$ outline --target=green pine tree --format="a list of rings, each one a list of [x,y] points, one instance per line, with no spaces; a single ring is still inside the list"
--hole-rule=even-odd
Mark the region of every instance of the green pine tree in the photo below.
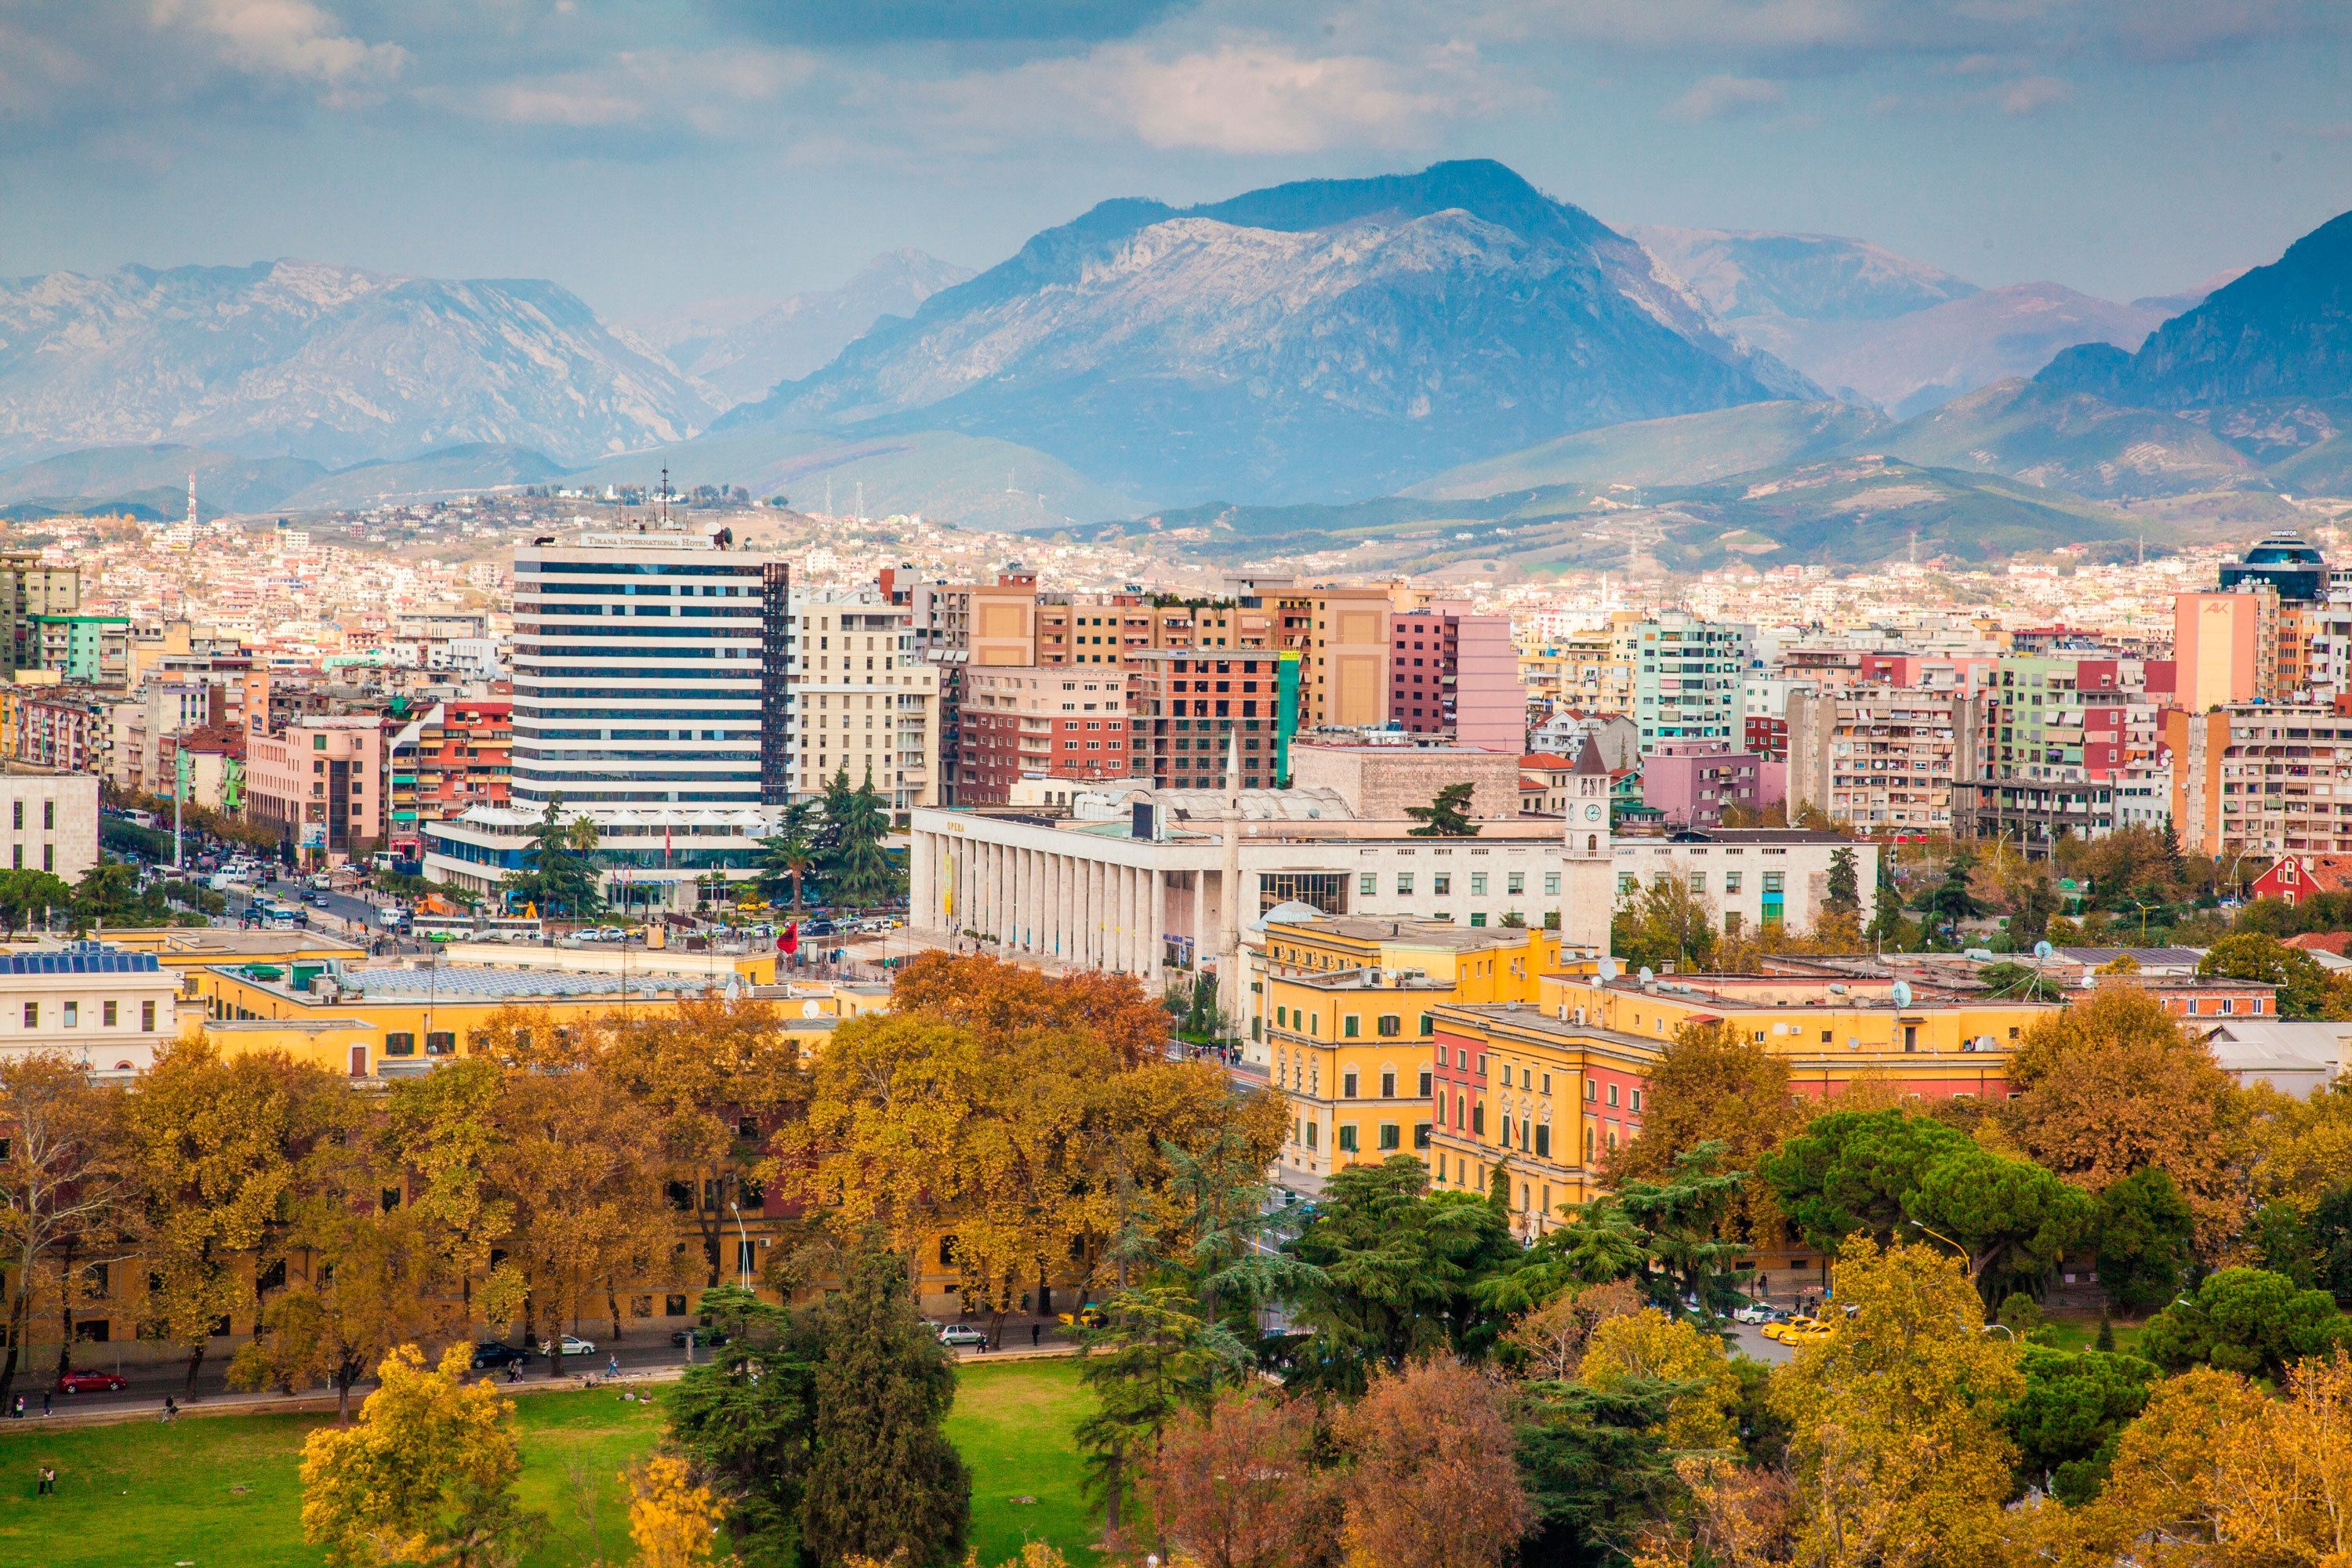
[[[872,908],[888,904],[905,894],[903,870],[889,860],[882,843],[890,828],[889,816],[868,772],[863,784],[852,788],[845,766],[826,784],[821,827],[817,837],[817,867],[829,898],[836,907]]]
[[[501,889],[513,898],[535,903],[542,915],[561,915],[575,921],[592,921],[604,912],[602,880],[595,859],[598,835],[593,820],[583,816],[566,821],[560,795],[551,797],[540,820],[531,826],[529,847],[522,853],[522,867],[506,876]]]
[[[1139,1468],[1157,1447],[1160,1432],[1182,1406],[1205,1405],[1221,1378],[1230,1379],[1247,1367],[1247,1352],[1234,1336],[1209,1320],[1191,1289],[1173,1284],[1139,1286],[1120,1290],[1105,1307],[1106,1323],[1086,1334],[1080,1378],[1097,1396],[1097,1410],[1079,1423],[1075,1433],[1094,1489],[1104,1502],[1107,1537],[1115,1542],[1122,1537],[1126,1500],[1135,1488]]]
[[[819,1568],[833,1568],[853,1555],[899,1563],[902,1568],[937,1568],[961,1560],[971,1514],[971,1477],[942,1429],[957,1387],[952,1357],[914,1310],[904,1259],[891,1251],[869,1247],[849,1259],[843,1289],[819,1310],[823,1353],[815,1372],[814,1454],[801,1510],[801,1539]]]
[[[698,1305],[723,1341],[665,1395],[667,1440],[728,1497],[727,1528],[737,1561],[751,1568],[792,1568],[797,1559],[800,1507],[812,1454],[815,1367],[821,1353],[809,1321],[730,1284],[705,1291]]]
[[[1406,807],[1407,814],[1422,825],[1408,830],[1409,836],[1434,837],[1463,837],[1478,836],[1480,825],[1468,815],[1474,785],[1466,782],[1443,785],[1429,807]]]
[[[1831,858],[1826,888],[1825,907],[1835,913],[1854,913],[1860,907],[1857,870],[1853,850],[1849,847],[1837,849]]]

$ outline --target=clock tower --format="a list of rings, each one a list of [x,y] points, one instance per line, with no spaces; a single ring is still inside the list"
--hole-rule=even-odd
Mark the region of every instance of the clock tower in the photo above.
[[[1565,829],[1563,894],[1560,927],[1564,944],[1583,947],[1605,955],[1609,950],[1611,919],[1615,900],[1615,865],[1610,821],[1612,775],[1601,757],[1599,737],[1588,735],[1569,777]]]

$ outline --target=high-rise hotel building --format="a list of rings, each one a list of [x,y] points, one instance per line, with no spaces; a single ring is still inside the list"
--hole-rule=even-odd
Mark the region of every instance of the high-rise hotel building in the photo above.
[[[554,802],[566,818],[585,816],[596,824],[609,900],[655,909],[692,907],[698,880],[718,871],[736,880],[751,875],[761,838],[793,788],[789,690],[795,648],[785,563],[728,549],[726,532],[663,527],[638,532],[584,533],[572,542],[538,544],[515,550],[512,767],[509,805],[478,806],[426,828],[426,876],[492,893],[508,871],[521,868],[530,828]]]

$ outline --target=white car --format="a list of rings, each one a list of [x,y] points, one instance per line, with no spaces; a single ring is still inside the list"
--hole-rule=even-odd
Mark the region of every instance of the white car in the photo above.
[[[598,1347],[593,1342],[567,1334],[562,1337],[560,1353],[565,1357],[593,1356]],[[541,1349],[542,1354],[552,1356],[558,1353],[557,1345],[551,1342],[542,1342]]]
[[[971,1346],[986,1347],[989,1342],[988,1335],[983,1331],[967,1325],[957,1324],[941,1327],[939,1336],[940,1342],[951,1349]]]
[[[1750,1302],[1736,1309],[1732,1315],[1734,1320],[1743,1324],[1759,1325],[1777,1320],[1780,1315],[1770,1307]]]

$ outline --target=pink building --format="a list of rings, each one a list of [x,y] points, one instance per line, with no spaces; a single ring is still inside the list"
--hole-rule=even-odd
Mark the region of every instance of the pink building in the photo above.
[[[1391,617],[1390,721],[1412,733],[1451,733],[1459,745],[1518,753],[1526,747],[1526,697],[1507,616],[1474,615],[1466,603],[1439,603],[1411,614]]]
[[[373,716],[311,716],[296,720],[277,734],[256,731],[248,735],[245,808],[249,820],[268,825],[319,863],[336,864],[371,852],[383,842],[387,780],[383,721]]]
[[[1725,808],[1735,805],[1748,811],[1759,811],[1765,803],[1764,774],[1767,760],[1748,752],[1733,752],[1722,742],[1664,742],[1644,762],[1642,778],[1643,805],[1661,812],[1669,826],[1702,828],[1719,826]],[[1785,764],[1779,771],[1780,793],[1785,794]]]

